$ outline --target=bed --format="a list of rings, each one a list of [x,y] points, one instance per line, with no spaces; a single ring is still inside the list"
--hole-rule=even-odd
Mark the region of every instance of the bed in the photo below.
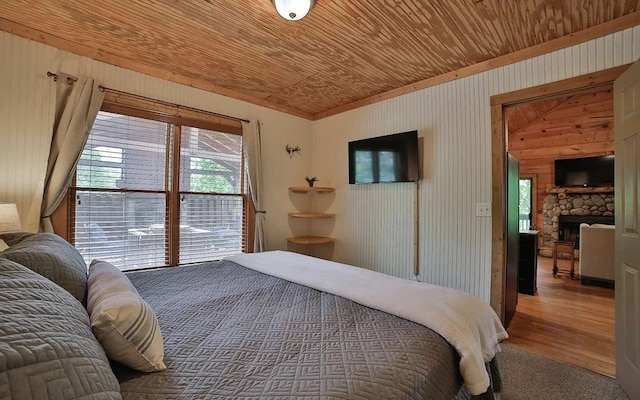
[[[166,370],[149,374],[140,373],[119,365],[113,365],[124,399],[311,398],[361,399],[458,399],[467,398],[490,399],[501,387],[494,356],[498,342],[507,337],[495,313],[480,299],[449,289],[398,279],[366,270],[286,252],[270,252],[259,255],[239,255],[215,263],[126,274],[156,314],[163,334]],[[464,318],[450,317],[451,310],[462,304]],[[425,315],[433,319],[452,319],[445,324],[420,321]],[[415,300],[426,287],[433,293],[421,300]],[[474,318],[483,325],[461,326]],[[460,330],[467,330],[467,337],[458,335]]]
[[[507,337],[497,316],[483,300],[455,290],[397,278],[355,267],[282,251],[237,255],[215,263],[124,274],[107,262],[93,261],[87,277],[87,267],[79,251],[55,234],[0,234],[8,248],[0,253],[0,399],[64,400],[147,399],[297,398],[374,399],[463,399],[473,395],[485,400],[501,389],[495,358],[498,342]],[[161,372],[140,373],[116,363],[116,359],[140,370]]]

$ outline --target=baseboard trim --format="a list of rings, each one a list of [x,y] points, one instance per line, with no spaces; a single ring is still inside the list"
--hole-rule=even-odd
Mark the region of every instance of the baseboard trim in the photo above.
[[[585,277],[581,277],[580,280],[582,285],[587,285],[603,287],[613,289],[615,289],[615,281],[611,280],[597,278]]]

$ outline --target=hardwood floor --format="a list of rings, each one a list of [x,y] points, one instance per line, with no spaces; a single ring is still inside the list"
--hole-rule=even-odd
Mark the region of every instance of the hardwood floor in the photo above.
[[[570,280],[568,274],[559,274],[557,279],[552,276],[552,258],[538,257],[538,290],[534,296],[519,294],[516,313],[508,329],[510,337],[507,341],[520,347],[547,357],[588,369],[611,377],[615,377],[615,361],[614,290],[593,286],[581,285],[579,280]],[[569,260],[559,260],[559,269],[569,269]],[[578,270],[578,262],[576,262],[576,274]]]

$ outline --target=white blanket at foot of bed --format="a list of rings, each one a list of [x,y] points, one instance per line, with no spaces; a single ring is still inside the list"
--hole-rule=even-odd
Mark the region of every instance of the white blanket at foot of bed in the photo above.
[[[284,251],[272,251],[263,253],[243,254],[225,258],[253,270],[339,296],[371,308],[386,312],[420,324],[435,331],[448,341],[457,351],[460,356],[460,371],[466,387],[471,395],[478,395],[484,393],[490,385],[489,377],[484,364],[493,359],[498,349],[498,343],[508,337],[498,317],[490,306],[478,297],[454,289],[402,279],[365,269]]]

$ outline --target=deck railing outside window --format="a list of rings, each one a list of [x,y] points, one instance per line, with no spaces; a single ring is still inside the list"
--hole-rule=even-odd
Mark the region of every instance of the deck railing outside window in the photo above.
[[[244,248],[245,204],[246,198],[243,192],[242,136],[148,119],[101,111],[93,127],[78,166],[73,194],[75,199],[73,225],[75,244],[87,263],[96,258],[108,261],[124,270],[169,265],[175,260],[180,264],[220,259],[225,256],[242,252]]]

